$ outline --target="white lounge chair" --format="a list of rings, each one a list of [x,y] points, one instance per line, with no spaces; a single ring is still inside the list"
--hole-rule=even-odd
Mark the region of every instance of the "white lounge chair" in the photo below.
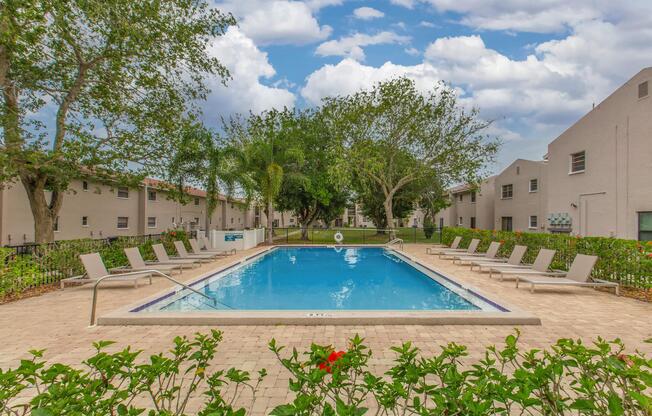
[[[212,254],[216,257],[220,257],[229,256],[229,252],[225,250],[209,249],[201,249],[200,244],[197,240],[193,239],[188,239],[191,247],[192,254]]]
[[[470,262],[472,271],[477,266],[479,271],[483,271],[483,268],[488,268],[504,264],[505,265],[512,265],[516,266],[521,265],[522,258],[527,250],[527,246],[516,245],[510,255],[508,259],[500,258],[487,259],[485,258],[477,259]]]
[[[153,244],[152,247],[156,257],[160,264],[171,264],[180,265],[183,267],[190,268],[201,265],[198,259],[192,259],[170,258],[168,255],[163,245],[159,243],[157,244]]]
[[[452,259],[457,256],[467,256],[475,254],[480,241],[479,239],[472,239],[469,244],[468,248],[462,251],[446,251],[438,253],[440,258],[448,259]]]
[[[534,294],[535,287],[540,285],[559,286],[598,287],[610,287],[615,288],[616,295],[619,295],[619,284],[615,282],[611,282],[599,279],[591,278],[590,276],[598,257],[589,255],[578,254],[573,261],[567,273],[560,277],[551,277],[543,274],[535,275],[516,275],[516,286],[518,289],[520,281],[521,282],[530,284],[530,291]]]
[[[556,251],[548,249],[541,249],[532,265],[520,265],[516,266],[504,264],[493,266],[489,268],[489,277],[492,278],[494,274],[498,275],[501,281],[506,279],[513,280],[515,279],[516,274],[526,274],[530,273],[537,274],[544,274],[552,276],[563,274],[559,272],[550,272],[549,269]]]
[[[130,248],[125,248],[124,251],[127,257],[130,266],[124,269],[129,271],[152,270],[156,270],[168,274],[173,274],[175,270],[182,274],[182,265],[176,264],[163,264],[159,262],[148,261],[144,261],[137,246]]]
[[[426,248],[426,254],[437,254],[442,251],[459,250],[464,250],[458,248],[460,243],[461,243],[462,237],[460,236],[456,236],[450,246],[451,247],[430,247]]]
[[[99,253],[82,254],[79,257],[86,272],[85,275],[62,279],[60,283],[62,290],[66,284],[73,283],[83,284],[94,283],[107,276],[111,276],[103,280],[110,282],[126,282],[133,283],[134,287],[138,287],[139,280],[143,278],[149,278],[149,283],[152,283],[151,273],[146,272],[135,274],[132,272],[113,274],[107,270],[103,262]]]
[[[215,254],[208,253],[204,254],[189,254],[186,249],[184,243],[178,240],[173,243],[177,251],[179,259],[191,259],[198,260],[201,262],[209,262],[215,259]],[[173,256],[172,259],[176,259]]]
[[[486,252],[484,253],[462,254],[453,256],[453,263],[461,264],[470,262],[476,260],[480,258],[487,260],[494,259],[498,253],[500,248],[501,244],[500,242],[491,242]]]

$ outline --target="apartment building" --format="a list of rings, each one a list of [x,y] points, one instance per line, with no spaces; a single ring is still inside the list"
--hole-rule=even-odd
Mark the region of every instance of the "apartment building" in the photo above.
[[[551,231],[561,230],[584,236],[611,236],[629,239],[652,240],[652,142],[652,67],[642,70],[548,145],[548,181],[550,185],[547,198],[548,226]]]
[[[546,230],[547,200],[547,189],[546,182],[547,161],[534,161],[522,159],[518,159],[496,176],[495,185],[494,213],[495,217],[493,229],[511,231],[542,232]]]
[[[478,185],[462,185],[449,189],[449,206],[435,215],[435,223],[438,227],[455,226],[471,228],[488,229],[493,229],[494,217],[495,175],[484,180]]]
[[[254,226],[254,210],[247,208],[243,201],[229,201],[222,196],[212,216],[208,217],[206,207],[206,195],[203,190],[188,188],[189,201],[184,204],[170,199],[164,183],[148,178],[138,187],[126,187],[100,183],[87,180],[76,180],[72,182],[64,198],[60,214],[55,223],[55,239],[59,240],[152,234],[157,234],[170,229],[203,230],[208,229],[241,229]],[[4,185],[0,192],[0,245],[22,244],[34,241],[33,220],[26,193],[21,183],[16,182]]]

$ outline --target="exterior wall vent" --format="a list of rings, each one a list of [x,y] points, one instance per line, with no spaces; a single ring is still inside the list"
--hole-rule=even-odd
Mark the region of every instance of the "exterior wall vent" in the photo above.
[[[647,97],[649,92],[649,87],[648,89],[649,84],[648,81],[646,81],[644,82],[639,84],[638,87],[638,96],[639,100],[641,98]]]

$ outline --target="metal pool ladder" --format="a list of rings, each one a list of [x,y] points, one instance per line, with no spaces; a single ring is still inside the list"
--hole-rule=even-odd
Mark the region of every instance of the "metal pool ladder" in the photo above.
[[[195,293],[208,299],[212,302],[215,302],[215,300],[205,294],[200,292],[193,288],[157,270],[143,270],[139,271],[135,271],[126,273],[121,273],[120,276],[143,274],[147,273],[156,274],[166,278],[174,283],[183,287]],[[96,311],[97,299],[98,287],[101,282],[106,279],[116,275],[109,274],[98,279],[95,283],[93,289],[92,305],[91,309],[90,326],[93,326],[95,323]]]
[[[399,245],[401,250],[403,250],[404,242],[404,240],[400,238],[395,238],[387,243],[386,246],[389,246],[397,244]]]

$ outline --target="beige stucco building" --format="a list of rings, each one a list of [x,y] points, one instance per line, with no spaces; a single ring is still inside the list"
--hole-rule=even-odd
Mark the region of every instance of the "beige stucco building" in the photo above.
[[[652,239],[652,155],[652,69],[648,68],[642,70],[548,145],[548,185],[547,210],[551,220],[547,226],[550,231],[562,230],[584,236],[611,236],[629,239]]]
[[[192,188],[187,189],[189,200],[184,204],[169,198],[162,182],[152,179],[145,179],[140,187],[124,187],[84,180],[74,180],[65,195],[61,209],[55,225],[55,240],[155,234],[171,229],[201,230],[210,229],[243,229],[255,226],[254,208],[248,208],[244,202],[238,200],[228,201],[222,195],[217,207],[209,219],[206,208],[206,195],[204,191]],[[5,245],[28,243],[34,241],[33,219],[26,193],[21,183],[16,182],[4,185],[0,192],[0,244]]]
[[[476,186],[468,185],[462,185],[449,189],[449,206],[435,215],[435,223],[437,227],[457,226],[469,228],[488,229],[493,229],[494,213],[495,175],[486,179]]]
[[[518,159],[496,176],[495,183],[494,213],[495,217],[493,229],[511,231],[541,232],[546,230],[547,202],[547,186],[546,182],[547,161],[534,161],[522,159]]]

